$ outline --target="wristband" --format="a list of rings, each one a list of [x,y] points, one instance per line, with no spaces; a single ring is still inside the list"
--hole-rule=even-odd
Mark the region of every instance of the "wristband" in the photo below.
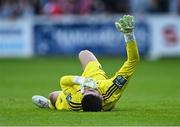
[[[125,41],[126,43],[132,41],[136,40],[135,37],[134,32],[129,32],[131,33],[125,33],[124,35]]]
[[[73,80],[73,83],[76,83],[82,85],[84,82],[84,78],[80,76],[75,76]]]

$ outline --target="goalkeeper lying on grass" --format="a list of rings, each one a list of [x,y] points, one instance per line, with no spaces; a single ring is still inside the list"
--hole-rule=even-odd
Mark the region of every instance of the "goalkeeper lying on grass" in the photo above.
[[[94,54],[87,50],[84,50],[79,53],[79,57],[82,67],[84,71],[81,76],[74,76],[70,75],[64,76],[60,79],[60,84],[62,91],[57,91],[50,93],[48,99],[44,97],[36,95],[32,97],[33,103],[42,108],[47,108],[60,110],[79,111],[107,111],[112,109],[121,96],[129,81],[132,75],[139,60],[139,55],[135,39],[133,29],[134,31],[134,18],[128,15],[124,15],[119,21],[115,23],[117,29],[123,33],[125,38],[126,43],[127,55],[127,60],[121,68],[112,78],[108,79],[105,73],[102,69],[100,64],[94,55]]]

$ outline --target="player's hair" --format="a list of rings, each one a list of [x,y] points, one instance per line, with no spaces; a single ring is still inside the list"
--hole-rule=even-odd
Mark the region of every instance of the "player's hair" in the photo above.
[[[89,95],[85,95],[82,100],[82,107],[83,111],[90,112],[97,112],[102,110],[102,98],[99,96],[91,94],[87,94]]]

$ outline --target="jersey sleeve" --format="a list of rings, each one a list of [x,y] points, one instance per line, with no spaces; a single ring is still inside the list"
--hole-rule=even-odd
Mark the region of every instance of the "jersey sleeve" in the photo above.
[[[73,80],[75,76],[69,75],[67,75],[60,78],[60,86],[62,90],[66,89],[73,86],[74,85],[76,84],[72,82],[74,81]]]
[[[114,76],[112,79],[113,80],[118,76],[120,75],[127,79],[132,75],[135,69],[135,66],[136,68],[138,62],[140,58],[139,59],[139,54],[137,46],[136,41],[132,40],[134,41],[131,41],[127,42],[126,46],[127,54],[127,59],[123,65]]]

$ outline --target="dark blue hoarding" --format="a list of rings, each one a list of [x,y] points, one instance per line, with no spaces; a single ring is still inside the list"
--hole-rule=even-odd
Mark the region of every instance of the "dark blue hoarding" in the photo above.
[[[50,22],[52,23],[46,23],[42,24],[42,23],[35,24],[34,29],[34,49],[36,54],[39,55],[50,55],[71,54],[75,54],[84,49],[87,49],[92,51],[96,54],[103,54],[112,55],[121,53],[122,55],[126,55],[125,48],[125,44],[123,36],[120,32],[117,31],[115,27],[113,22],[108,22],[102,23],[94,22],[92,23],[88,22],[72,23],[54,23]],[[149,38],[150,34],[149,29],[147,24],[143,22],[138,22],[136,25],[136,30],[135,32],[138,43],[139,50],[141,55],[145,55],[148,53],[149,47]]]

